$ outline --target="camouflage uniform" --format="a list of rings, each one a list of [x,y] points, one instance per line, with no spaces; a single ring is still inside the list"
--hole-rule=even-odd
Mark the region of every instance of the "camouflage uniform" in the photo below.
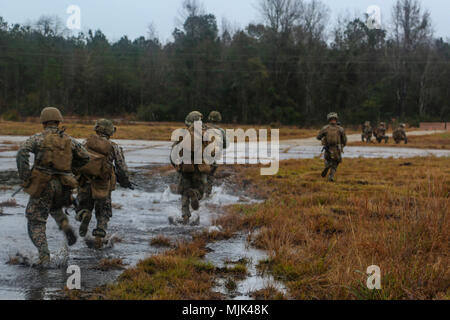
[[[199,171],[197,165],[194,172],[182,172],[179,167],[173,163],[172,158],[169,159],[178,172],[178,183],[177,188],[178,192],[181,196],[182,222],[187,224],[191,216],[190,206],[194,210],[199,210],[199,202],[203,197],[207,188],[207,181],[208,175]],[[200,112],[192,111],[186,118],[185,122],[187,127],[192,126],[195,121],[201,121],[203,116]],[[172,146],[173,149],[179,142],[175,142]],[[204,124],[203,129],[207,128]]]
[[[324,147],[325,153],[325,168],[322,173],[322,177],[326,177],[326,176],[330,170],[329,181],[334,181],[334,176],[340,163],[342,162],[342,155],[343,149],[347,143],[347,137],[344,129],[336,124],[332,124],[330,123],[322,128],[319,133],[317,137],[318,140],[321,140]],[[326,144],[326,140],[327,132],[330,126],[336,126],[339,130],[341,145],[337,145],[333,146]],[[329,115],[328,120],[330,120],[334,118],[337,119],[337,115],[333,113]]]
[[[62,185],[60,177],[63,175],[69,175],[74,176],[70,173],[62,173],[50,168],[39,167],[39,170],[53,176],[39,197],[30,197],[26,210],[26,215],[28,222],[28,233],[31,240],[37,248],[39,252],[39,257],[41,261],[49,259],[50,255],[47,242],[46,233],[46,224],[49,213],[53,217],[61,230],[65,231],[69,231],[68,220],[66,216],[63,212],[62,207],[71,205],[71,199],[72,189]],[[23,143],[18,152],[16,159],[19,176],[23,181],[27,181],[31,175],[29,160],[30,153],[35,154],[35,167],[43,152],[42,147],[45,135],[48,133],[59,133],[58,125],[48,125],[43,132],[37,134],[31,137]],[[86,164],[89,160],[89,155],[83,146],[71,137],[72,161],[72,165],[74,169],[78,168]]]
[[[367,142],[367,143],[371,142],[371,139],[373,134],[373,130],[370,124],[370,122],[366,122],[363,126],[362,135],[362,142]]]
[[[375,136],[378,143],[380,143],[384,140],[386,144],[388,142],[389,138],[386,134],[386,127],[384,123],[380,123],[380,124],[376,130],[375,132]]]
[[[91,178],[80,174],[79,178],[77,219],[82,222],[80,229],[80,236],[84,237],[86,233],[91,217],[92,212],[95,208],[95,214],[97,222],[97,227],[93,231],[93,236],[100,238],[104,238],[106,234],[108,223],[112,215],[112,205],[111,194],[114,188],[110,189],[107,196],[101,199],[94,199],[92,195],[92,183]],[[100,131],[96,134],[102,139],[104,139],[110,143],[112,147],[112,152],[107,155],[106,160],[109,167],[113,168],[115,177],[120,185],[125,188],[134,189],[129,178],[128,168],[125,159],[122,148],[118,145],[110,140],[110,136]],[[88,215],[85,219],[84,215]]]
[[[408,140],[405,129],[406,125],[402,124],[393,132],[393,138],[396,144],[398,144],[402,141],[404,141],[406,145],[408,142]]]

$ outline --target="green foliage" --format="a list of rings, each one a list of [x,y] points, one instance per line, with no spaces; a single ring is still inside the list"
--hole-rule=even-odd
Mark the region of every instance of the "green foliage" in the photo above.
[[[449,120],[450,44],[442,39],[409,39],[387,35],[386,30],[368,30],[363,18],[340,22],[334,29],[334,39],[327,41],[321,28],[327,20],[317,21],[317,30],[310,30],[301,21],[280,30],[269,24],[251,24],[242,30],[225,30],[220,35],[215,16],[190,7],[182,28],[175,28],[172,41],[162,45],[157,38],[147,39],[143,36],[131,41],[125,36],[111,43],[99,29],[69,37],[60,32],[52,18],[42,17],[34,27],[15,25],[9,26],[0,16],[0,42],[2,49],[0,56],[0,103],[6,106],[14,105],[22,116],[38,115],[44,106],[58,106],[66,113],[77,115],[115,116],[135,113],[140,121],[182,121],[191,110],[198,110],[206,114],[213,110],[221,111],[224,122],[264,124],[272,123],[306,125],[324,123],[327,113],[334,111],[339,113],[343,124],[359,124],[366,120],[376,121],[394,118],[419,122],[425,119]],[[411,34],[426,34],[429,23],[414,15],[411,18]]]

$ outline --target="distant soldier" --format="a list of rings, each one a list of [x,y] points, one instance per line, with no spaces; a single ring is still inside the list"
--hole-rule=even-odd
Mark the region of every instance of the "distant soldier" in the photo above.
[[[222,117],[219,111],[213,111],[209,114],[208,119],[208,127],[212,129],[216,129],[219,130],[222,136],[222,150],[226,149],[228,145],[228,143],[225,130],[219,127],[219,123],[222,121]],[[213,163],[211,166],[211,173],[208,175],[206,191],[205,191],[207,196],[208,196],[212,193],[212,189],[215,179],[214,175],[218,167],[218,163]]]
[[[370,144],[373,133],[373,130],[371,126],[370,121],[366,121],[363,126],[362,131],[362,142],[366,142]]]
[[[406,126],[405,124],[401,124],[393,133],[393,138],[396,144],[399,144],[403,140],[406,145],[408,143],[408,139],[406,133]]]
[[[76,218],[81,224],[79,228],[79,233],[81,237],[85,237],[87,233],[94,208],[97,222],[97,227],[93,230],[92,235],[98,239],[105,238],[109,220],[112,216],[111,192],[115,190],[116,180],[123,188],[135,189],[130,181],[128,170],[122,148],[118,145],[110,140],[111,136],[115,133],[116,129],[111,121],[106,119],[101,119],[96,122],[94,129],[96,133],[88,137],[84,144],[90,155],[91,161],[79,170],[78,204]]]
[[[203,164],[201,165],[192,163],[188,164],[183,164],[175,165],[171,156],[171,162],[179,174],[178,186],[177,188],[182,197],[181,202],[182,215],[181,219],[174,221],[172,217],[168,219],[172,223],[176,222],[184,224],[188,224],[191,217],[190,206],[195,211],[199,209],[199,201],[203,198],[207,184],[207,178],[211,171],[211,166]],[[203,120],[203,116],[199,111],[194,111],[189,113],[185,120],[185,123],[188,128],[191,138],[194,139],[194,122]],[[206,126],[202,123],[202,134],[206,130]],[[173,144],[172,149],[181,142],[181,140]],[[195,150],[191,150],[192,154],[191,159],[194,159],[193,154]],[[193,222],[198,224],[198,221]]]
[[[39,265],[47,265],[50,261],[50,255],[46,235],[46,223],[49,214],[53,217],[60,229],[64,232],[69,246],[75,244],[77,240],[76,236],[68,221],[67,217],[61,208],[71,206],[73,202],[72,192],[77,186],[77,182],[72,172],[89,162],[89,156],[85,148],[73,138],[64,133],[64,129],[59,129],[59,124],[64,120],[58,108],[44,108],[41,113],[40,120],[45,130],[29,138],[19,149],[16,160],[19,176],[24,182],[24,190],[30,197],[26,210],[26,215],[28,222],[28,233],[31,240],[38,250],[39,254]],[[30,171],[29,158],[30,153],[35,154],[33,167]]]
[[[325,168],[322,173],[321,176],[325,178],[330,170],[330,173],[327,179],[331,182],[334,182],[335,180],[334,176],[340,163],[342,162],[342,155],[343,149],[347,143],[347,137],[345,131],[342,127],[337,125],[338,117],[337,113],[330,113],[327,117],[329,124],[323,127],[320,131],[317,137],[318,140],[321,140],[325,151]]]
[[[376,130],[374,134],[376,139],[378,143],[380,143],[384,140],[386,144],[388,142],[389,138],[386,134],[386,124],[383,122],[381,122]]]

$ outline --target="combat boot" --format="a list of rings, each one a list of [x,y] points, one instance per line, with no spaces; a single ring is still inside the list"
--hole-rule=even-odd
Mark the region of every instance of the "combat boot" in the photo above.
[[[64,233],[67,240],[69,246],[73,246],[77,241],[77,238],[75,233],[73,229],[70,225],[68,221],[69,220],[64,220],[61,225],[61,228]]]
[[[79,229],[79,234],[81,237],[85,237],[87,233],[90,221],[91,221],[92,216],[92,212],[88,210],[85,209],[78,212],[77,212],[76,216],[76,220],[80,222],[81,222]]]
[[[329,170],[329,167],[327,167],[322,171],[321,175],[324,179],[327,175]]]
[[[102,239],[106,237],[106,231],[100,228],[97,228],[93,230],[92,235],[97,238],[102,238]]]

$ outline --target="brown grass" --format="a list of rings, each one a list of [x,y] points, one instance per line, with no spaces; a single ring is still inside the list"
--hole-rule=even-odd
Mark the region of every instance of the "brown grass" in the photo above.
[[[108,259],[110,258],[105,258],[100,261],[94,268],[94,269],[104,271],[116,270],[120,270],[125,268],[125,264],[124,264],[122,259],[118,258],[114,258]]]
[[[150,243],[152,246],[161,247],[171,247],[173,246],[171,240],[168,238],[162,235],[159,235],[151,239]]]
[[[117,124],[117,131],[113,139],[147,140],[170,141],[172,132],[176,129],[185,127],[184,123],[170,122],[141,122],[137,123],[125,123]],[[42,125],[35,121],[19,122],[0,121],[0,135],[23,136],[30,136],[42,130]],[[95,121],[80,121],[73,120],[69,122],[61,125],[66,128],[66,132],[70,135],[76,138],[86,138],[93,133],[93,128]],[[312,137],[317,134],[318,129],[301,129],[295,126],[280,126],[273,129],[280,129],[280,139],[295,139]],[[257,125],[247,125],[223,124],[223,129],[236,129],[240,128],[246,130],[250,128],[258,129],[266,129],[270,132],[271,126]]]
[[[18,204],[17,203],[15,199],[10,199],[2,202],[0,202],[0,207],[17,207],[20,205]]]
[[[450,241],[450,164],[448,159],[426,158],[408,159],[411,164],[405,167],[405,160],[368,160],[360,159],[346,160],[338,173],[338,182],[334,184],[327,183],[319,177],[322,165],[318,160],[295,160],[283,162],[277,176],[261,177],[257,168],[240,168],[236,181],[248,180],[255,187],[247,189],[268,199],[261,204],[231,206],[228,214],[217,222],[223,226],[237,230],[243,229],[258,230],[252,239],[255,245],[266,250],[271,258],[264,265],[275,277],[285,282],[291,297],[297,299],[450,299],[449,247]],[[366,268],[374,264],[380,266],[382,274],[382,291],[371,291],[366,288]]]

